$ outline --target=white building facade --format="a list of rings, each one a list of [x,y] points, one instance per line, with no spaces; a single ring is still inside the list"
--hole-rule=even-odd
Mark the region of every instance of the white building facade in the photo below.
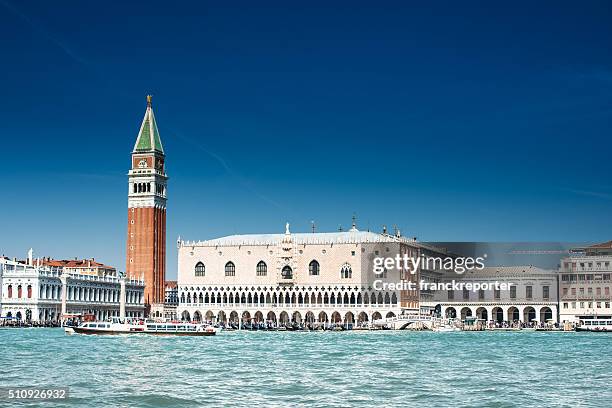
[[[493,284],[497,283],[513,284],[506,290],[481,290],[475,291],[466,289],[445,291],[437,291],[431,300],[424,303],[436,309],[441,316],[464,319],[471,316],[488,321],[515,323],[558,323],[558,276],[556,271],[544,269],[532,266],[505,266],[503,267],[486,267],[481,270],[473,270],[461,275],[447,276],[439,281],[448,281],[452,278],[461,283],[486,283]]]
[[[308,323],[361,324],[375,320],[399,315],[402,308],[400,291],[375,290],[372,283],[377,279],[392,282],[400,281],[400,271],[390,270],[379,276],[373,273],[374,257],[392,257],[401,252],[402,240],[392,235],[358,231],[354,226],[350,231],[331,233],[290,233],[288,224],[284,234],[238,235],[198,242],[178,241],[178,292],[179,302],[177,313],[179,319],[229,322],[273,322],[277,324]]]
[[[561,260],[559,271],[560,279],[560,318],[562,322],[576,322],[582,318],[612,317],[612,279],[612,241],[583,248],[575,248],[570,251],[570,255]]]
[[[178,300],[178,289],[176,281],[165,281],[165,296],[164,303],[160,303],[151,305],[150,313],[148,317],[170,321],[174,321],[178,320],[177,314]]]
[[[93,315],[98,319],[104,319],[113,316],[119,316],[120,304],[121,282],[124,278],[117,276],[100,276],[67,272],[60,268],[45,266],[33,266],[31,258],[27,264],[2,258],[0,260],[0,316],[42,322],[57,321],[61,320],[62,315]],[[126,305],[126,316],[144,316],[144,305],[143,301],[144,285],[143,281],[125,279]]]

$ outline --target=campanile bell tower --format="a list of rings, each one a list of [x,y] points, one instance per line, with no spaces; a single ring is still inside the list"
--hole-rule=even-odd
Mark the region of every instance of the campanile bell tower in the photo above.
[[[154,304],[164,303],[165,292],[166,240],[166,197],[167,177],[165,171],[165,156],[152,107],[152,97],[147,95],[147,107],[132,154],[131,168],[128,174],[129,183],[128,200],[128,225],[126,273],[128,277],[139,278],[144,278],[145,284],[144,299],[147,311]]]

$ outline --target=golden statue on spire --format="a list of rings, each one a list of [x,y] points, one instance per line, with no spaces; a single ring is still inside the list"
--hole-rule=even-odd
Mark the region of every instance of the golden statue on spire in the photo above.
[[[150,107],[152,106],[152,95],[148,95],[146,96],[147,102],[147,106]]]

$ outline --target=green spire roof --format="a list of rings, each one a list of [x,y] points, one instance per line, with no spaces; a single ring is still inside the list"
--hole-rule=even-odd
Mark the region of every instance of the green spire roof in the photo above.
[[[159,133],[152,107],[151,102],[152,97],[148,94],[147,99],[147,107],[134,148],[134,152],[145,152],[156,151],[164,153]]]

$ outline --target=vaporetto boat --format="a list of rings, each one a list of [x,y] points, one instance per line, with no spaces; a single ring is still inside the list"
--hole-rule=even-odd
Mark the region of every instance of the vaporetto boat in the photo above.
[[[581,318],[575,328],[576,332],[607,332],[612,333],[612,316],[607,316],[605,317],[582,319]]]
[[[160,322],[138,319],[123,319],[115,317],[108,321],[94,322],[85,322],[78,326],[65,329],[67,334],[108,335],[142,334],[153,335],[196,336],[212,336],[217,334],[217,329],[211,326],[204,324],[188,323],[182,322],[178,323],[170,322]]]

